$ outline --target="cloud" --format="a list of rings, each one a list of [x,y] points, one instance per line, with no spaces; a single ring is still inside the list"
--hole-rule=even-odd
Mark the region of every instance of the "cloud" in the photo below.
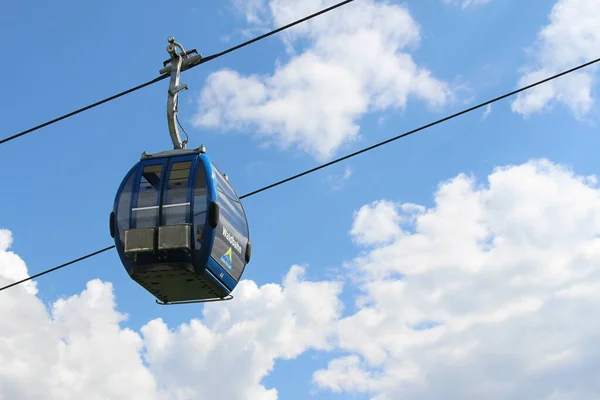
[[[48,310],[40,300],[21,285],[12,288],[0,293],[0,381],[0,392],[5,399],[67,399],[76,398],[99,399],[158,399],[156,383],[151,373],[144,367],[140,355],[142,340],[137,334],[128,329],[119,328],[119,324],[126,317],[114,310],[114,300],[111,284],[94,280],[89,282],[81,294],[57,301]],[[14,270],[21,271],[24,264],[17,256],[6,258],[7,252],[0,250],[0,287],[10,283]]]
[[[0,229],[0,267],[4,265],[10,265],[11,267],[6,269],[3,271],[0,270],[0,277],[3,276],[8,280],[7,284],[14,282],[19,281],[28,277],[27,272],[27,268],[23,260],[14,253],[7,250],[12,246],[13,242],[12,233],[6,229]],[[29,281],[21,284],[22,290],[23,290],[30,294],[37,294],[37,283]]]
[[[268,0],[233,0],[233,7],[235,11],[241,12],[249,23],[254,24],[262,25],[268,23],[267,17],[265,16],[266,2]]]
[[[22,284],[0,293],[0,397],[8,399],[119,399],[172,400],[221,398],[236,399],[277,399],[277,389],[263,387],[261,380],[270,373],[276,359],[290,359],[310,349],[328,350],[335,322],[339,317],[342,307],[337,297],[342,287],[336,282],[312,282],[302,279],[306,267],[292,266],[281,285],[269,284],[259,287],[252,281],[242,281],[236,289],[236,301],[209,305],[204,308],[202,319],[194,319],[177,327],[170,327],[160,319],[150,320],[139,333],[121,326],[127,316],[117,311],[112,284],[93,279],[81,293],[55,302],[48,308]],[[12,236],[5,229],[0,236],[0,286],[10,283],[15,274],[23,275],[24,262],[7,250]]]
[[[600,192],[595,176],[579,176],[569,169],[546,160],[539,160],[495,169],[484,184],[463,173],[440,184],[430,207],[382,200],[365,205],[355,213],[350,235],[363,249],[345,264],[348,280],[360,289],[355,310],[342,317],[340,282],[304,280],[305,267],[291,266],[281,284],[258,285],[246,279],[239,284],[233,301],[205,306],[202,317],[174,327],[157,318],[148,322],[137,332],[122,326],[128,316],[117,310],[112,284],[92,279],[82,292],[46,306],[25,284],[0,293],[0,393],[10,399],[124,399],[177,400],[222,397],[230,399],[278,399],[276,388],[268,388],[261,382],[272,370],[276,359],[292,359],[311,349],[332,357],[313,373],[314,384],[322,391],[370,394],[375,399],[450,399],[478,398],[595,399],[600,389],[600,322],[595,317],[600,306]],[[9,230],[0,230],[0,286],[28,274],[24,262],[9,250],[13,240]]]
[[[311,154],[321,161],[331,157],[341,145],[355,141],[359,136],[358,120],[367,112],[392,108],[403,110],[409,98],[421,99],[431,110],[438,110],[452,100],[452,91],[448,84],[433,77],[430,71],[417,65],[407,51],[420,43],[420,28],[404,5],[392,5],[366,0],[350,4],[293,28],[281,35],[288,52],[289,59],[285,62],[277,61],[273,74],[245,76],[231,69],[223,69],[209,75],[200,96],[198,112],[194,119],[195,126],[216,127],[226,130],[254,130],[268,144],[274,144],[281,148],[295,146]],[[268,21],[277,27],[331,5],[333,1],[315,0],[300,2],[289,0],[272,0],[268,2],[255,1],[248,3],[243,9],[249,22]]]
[[[363,245],[369,245],[383,243],[390,241],[400,235],[401,231],[399,224],[401,218],[398,214],[394,203],[386,201],[377,201],[362,207],[354,214],[354,221],[350,233],[355,243]]]
[[[444,3],[448,4],[459,5],[464,9],[475,6],[482,5],[489,3],[492,0],[442,0],[444,1]]]
[[[596,58],[597,50],[600,46],[600,33],[597,28],[597,22],[600,17],[600,0],[558,0],[549,14],[549,23],[538,33],[538,38],[531,51],[535,58],[534,62],[524,68],[518,86],[524,86]],[[512,110],[525,116],[547,109],[554,103],[566,105],[576,118],[582,119],[591,109],[593,103],[592,88],[595,82],[595,67],[591,66],[546,83],[521,94],[511,104]]]
[[[343,172],[340,174],[332,174],[328,175],[324,178],[324,182],[329,185],[332,191],[338,191],[344,189],[344,183],[349,180],[352,175],[353,171],[350,167],[345,167]]]
[[[328,339],[334,332],[332,322],[339,318],[342,306],[337,297],[341,289],[340,285],[332,282],[308,282],[301,279],[305,268],[294,266],[290,270],[281,285],[269,284],[259,288],[251,281],[243,281],[236,291],[236,300],[228,304],[205,308],[204,321],[194,320],[179,327],[177,331],[170,331],[165,323],[160,320],[151,321],[142,329],[148,354],[147,359],[155,375],[168,387],[186,394],[184,398],[277,399],[276,389],[267,389],[259,382],[273,370],[275,359],[292,359],[310,349],[326,350],[331,347]],[[203,377],[202,381],[197,381],[199,376]]]
[[[485,120],[491,115],[492,111],[492,105],[490,104],[489,103],[486,107],[482,116],[482,120]]]
[[[488,178],[488,186],[478,184],[474,178],[462,174],[440,185],[432,208],[408,206],[406,214],[400,205],[382,201],[364,207],[356,214],[352,234],[367,243],[378,243],[375,247],[355,258],[347,264],[349,276],[358,277],[363,294],[357,301],[358,312],[339,321],[338,348],[346,352],[314,373],[313,380],[324,391],[369,393],[376,399],[454,399],[479,398],[594,399],[600,390],[600,351],[596,345],[600,337],[600,323],[594,316],[600,304],[600,194],[595,177],[581,177],[564,167],[539,159],[522,165],[497,168]]]

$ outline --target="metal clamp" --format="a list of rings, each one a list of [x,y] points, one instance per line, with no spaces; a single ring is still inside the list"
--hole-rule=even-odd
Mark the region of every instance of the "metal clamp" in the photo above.
[[[175,149],[185,149],[188,140],[182,141],[179,133],[177,117],[178,109],[178,93],[183,90],[187,90],[188,86],[185,84],[180,84],[180,80],[181,68],[183,61],[187,56],[183,46],[175,41],[174,37],[168,37],[169,44],[167,47],[167,51],[171,56],[171,77],[168,91],[167,108],[167,118],[170,135]],[[179,47],[180,53],[175,50]]]

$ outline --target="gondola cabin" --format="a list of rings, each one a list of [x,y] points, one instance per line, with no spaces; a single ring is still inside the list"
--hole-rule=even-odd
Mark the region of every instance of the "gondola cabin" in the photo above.
[[[209,301],[230,299],[233,291],[242,275],[251,255],[251,245],[246,214],[238,196],[226,177],[214,166],[202,147],[194,150],[182,149],[171,150],[151,155],[143,154],[141,159],[128,173],[119,187],[110,220],[111,235],[115,241],[117,252],[130,277],[164,303]]]

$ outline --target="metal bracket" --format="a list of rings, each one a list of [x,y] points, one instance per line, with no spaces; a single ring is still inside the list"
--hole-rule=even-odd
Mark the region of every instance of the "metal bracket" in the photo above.
[[[178,305],[185,304],[204,303],[213,302],[224,301],[228,301],[233,299],[233,295],[228,295],[228,296],[221,298],[215,298],[200,300],[175,301],[173,302],[162,302],[156,299],[155,302],[160,305]]]
[[[184,52],[183,55],[183,60],[181,66],[181,73],[187,70],[206,61],[197,51],[196,49],[192,49]],[[172,59],[170,58],[162,63],[164,68],[160,69],[158,74],[163,75],[170,74],[172,67],[171,65]]]
[[[185,149],[188,140],[182,141],[180,137],[177,118],[178,108],[178,93],[183,90],[187,90],[188,88],[186,84],[180,84],[180,79],[181,69],[183,60],[188,57],[182,45],[175,41],[174,37],[170,36],[168,40],[170,44],[167,47],[167,51],[171,56],[171,64],[170,73],[171,77],[168,91],[167,108],[167,118],[170,135],[173,143],[174,149]],[[176,48],[180,48],[180,53],[177,53]]]

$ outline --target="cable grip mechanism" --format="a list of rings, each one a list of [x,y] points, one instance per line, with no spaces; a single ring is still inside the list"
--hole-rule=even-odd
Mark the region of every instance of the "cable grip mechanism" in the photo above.
[[[187,85],[180,82],[180,77],[183,61],[189,57],[182,45],[176,42],[174,37],[170,36],[168,39],[169,44],[166,49],[171,58],[163,64],[166,64],[170,61],[171,65],[170,72],[170,82],[168,90],[167,107],[167,120],[171,139],[175,149],[185,149],[188,140],[182,141],[179,133],[177,116],[178,110],[178,95],[180,91],[189,89]],[[179,53],[176,52],[179,48]]]

